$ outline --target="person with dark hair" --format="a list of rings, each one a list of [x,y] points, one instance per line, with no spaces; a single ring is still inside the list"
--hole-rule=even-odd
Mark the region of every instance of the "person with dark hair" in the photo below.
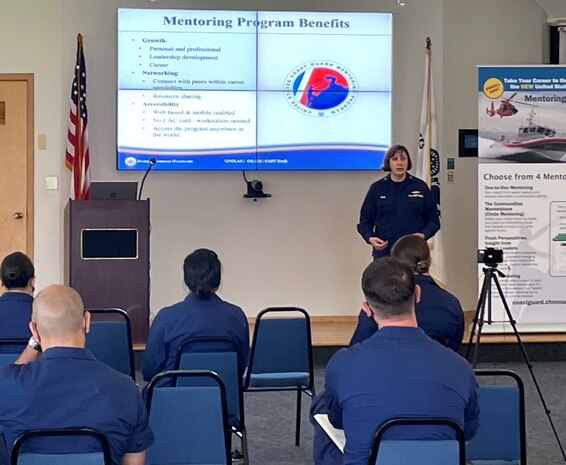
[[[209,299],[212,294],[216,292],[220,285],[221,275],[221,265],[215,252],[207,249],[198,249],[185,258],[183,267],[184,273],[184,279],[185,283],[191,292],[201,299]]]
[[[103,434],[108,440],[113,465],[143,465],[145,461],[145,450],[153,443],[154,438],[148,422],[148,414],[137,386],[131,378],[96,360],[85,347],[85,336],[90,327],[90,313],[85,311],[81,297],[74,289],[61,285],[52,285],[39,292],[33,304],[33,312],[29,327],[33,335],[28,345],[17,360],[0,371],[0,424],[8,449],[12,448],[15,439],[25,431],[39,429],[74,428],[91,428]],[[97,450],[89,439],[73,437],[69,438],[46,439],[28,445],[25,452],[62,453],[90,452]]]
[[[421,289],[420,301],[416,303],[415,309],[418,325],[428,336],[456,352],[458,351],[462,342],[465,326],[464,314],[459,301],[455,296],[439,286],[433,278],[428,274],[431,263],[430,250],[426,241],[415,235],[405,235],[394,244],[390,254],[409,265],[415,274],[415,280]],[[358,319],[358,323],[351,340],[350,345],[360,342],[371,336],[379,329],[373,318],[361,310]]]
[[[207,249],[197,249],[184,259],[184,280],[190,291],[184,301],[162,309],[155,317],[151,326],[144,354],[142,372],[144,379],[148,381],[159,372],[174,369],[178,347],[185,340],[191,337],[227,337],[233,340],[237,347],[239,367],[242,374],[246,366],[249,353],[249,328],[246,316],[241,308],[223,300],[216,294],[221,282],[221,264],[215,252]]]
[[[0,339],[28,339],[31,335],[28,324],[31,320],[35,277],[34,265],[28,256],[20,252],[15,252],[6,256],[0,265],[0,285],[2,292],[0,299]]]
[[[374,259],[389,255],[392,245],[401,237],[408,234],[415,234],[427,240],[433,236],[440,228],[439,212],[430,190],[425,182],[407,173],[413,167],[407,147],[397,144],[390,147],[387,151],[382,169],[390,174],[371,185],[362,205],[357,230],[366,242],[372,246],[372,254]]]
[[[315,422],[314,455],[316,465],[367,465],[375,434],[380,425],[389,419],[397,417],[440,417],[453,420],[462,427],[467,441],[477,432],[479,411],[478,400],[478,384],[472,368],[464,358],[429,338],[417,325],[414,306],[420,295],[420,287],[416,285],[413,271],[408,265],[393,257],[387,257],[371,262],[362,275],[362,289],[366,300],[363,304],[364,312],[375,320],[381,329],[363,342],[337,352],[328,363],[325,378],[325,391],[311,413],[328,413],[328,419],[333,426],[344,430],[346,441],[343,455],[318,424]],[[396,439],[441,439],[453,437],[453,432],[445,426],[431,425],[416,429],[412,428],[398,430],[389,437]]]

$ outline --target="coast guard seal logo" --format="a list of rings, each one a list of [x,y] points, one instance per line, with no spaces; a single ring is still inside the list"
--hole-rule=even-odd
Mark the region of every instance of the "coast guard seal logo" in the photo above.
[[[354,75],[346,67],[330,61],[322,60],[308,62],[301,65],[292,70],[286,77],[284,87],[286,100],[294,109],[307,116],[320,117],[333,116],[341,113],[351,107],[357,96],[358,85]]]
[[[129,156],[131,157],[127,157],[124,162],[127,165],[125,166],[131,167],[135,166],[137,162],[136,158]]]

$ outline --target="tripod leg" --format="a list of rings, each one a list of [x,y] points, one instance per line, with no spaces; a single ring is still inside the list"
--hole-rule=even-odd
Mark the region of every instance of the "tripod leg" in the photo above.
[[[524,360],[529,371],[545,413],[549,421],[552,430],[561,452],[564,461],[566,461],[566,454],[556,429],[551,414],[551,412],[548,408],[541,389],[534,373],[533,366],[530,361],[527,353],[516,326],[516,322],[511,313],[498,279],[496,275],[493,276],[500,297],[502,302],[508,319],[518,343]]]
[[[490,278],[484,270],[484,278],[475,314],[466,352],[465,358],[469,361],[472,349],[474,346],[474,361],[477,357],[477,348],[479,344],[479,340],[484,320],[485,307],[487,298],[487,291],[491,285]],[[478,336],[477,340],[474,344],[474,336]]]
[[[481,343],[481,337],[483,333],[483,327],[486,322],[490,326],[492,323],[492,288],[493,270],[489,269],[485,271],[486,286],[486,296],[484,299],[484,306],[482,310],[481,317],[479,323],[479,327],[474,349],[474,355],[471,363],[473,368],[477,368],[477,357],[479,352],[479,348]],[[487,304],[487,321],[485,315],[485,308]]]
[[[482,311],[482,315],[481,319],[478,324],[478,331],[476,340],[474,344],[474,351],[473,356],[471,361],[469,360],[473,368],[477,368],[477,360],[481,341],[481,337],[483,329],[483,326],[485,322],[483,318],[483,316],[485,308]]]

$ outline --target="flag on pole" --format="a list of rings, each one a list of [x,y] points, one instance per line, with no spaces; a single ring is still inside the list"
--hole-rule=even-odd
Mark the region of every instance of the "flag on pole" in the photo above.
[[[77,34],[77,49],[76,62],[72,87],[66,150],[65,157],[66,166],[72,171],[71,190],[71,198],[77,200],[88,200],[90,192],[90,178],[89,155],[88,132],[88,116],[86,102],[86,69],[83,48],[83,38],[81,34]]]
[[[432,69],[431,40],[427,36],[425,52],[425,73],[420,125],[417,176],[425,181],[431,190],[434,199],[440,212],[440,159],[438,148],[436,117],[433,86]],[[442,228],[429,241],[432,259],[431,274],[441,281],[445,281],[445,269],[444,246],[442,236]]]

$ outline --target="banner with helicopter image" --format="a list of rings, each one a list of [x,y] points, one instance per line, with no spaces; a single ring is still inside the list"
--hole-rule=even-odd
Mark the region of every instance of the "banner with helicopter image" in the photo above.
[[[566,330],[566,66],[504,66],[498,67],[478,67],[478,156],[478,249],[503,249],[503,263],[479,263],[479,279],[485,281],[485,268],[495,267],[506,276],[498,276],[503,296],[520,331],[549,332]],[[500,294],[494,282],[484,301],[492,301],[491,316],[485,306],[484,321],[490,319],[494,322],[483,327],[484,332],[507,332],[511,330]]]

